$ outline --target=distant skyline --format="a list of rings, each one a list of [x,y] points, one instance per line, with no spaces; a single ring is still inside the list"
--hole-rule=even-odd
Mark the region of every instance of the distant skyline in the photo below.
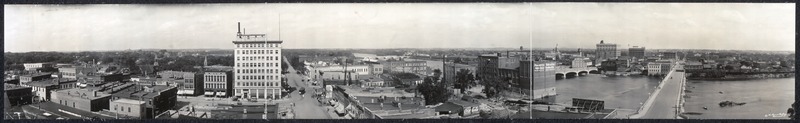
[[[241,22],[247,33],[266,33],[270,40],[284,40],[284,49],[345,48],[359,49],[398,48],[517,48],[521,46],[528,48],[553,48],[558,44],[559,48],[571,48],[594,49],[599,40],[617,44],[623,49],[634,46],[642,46],[651,49],[729,49],[754,50],[794,51],[795,26],[794,3],[433,3],[311,4],[270,4],[196,4],[138,5],[5,5],[4,13],[5,37],[5,52],[52,51],[84,51],[142,49],[233,49],[232,41],[236,32],[236,22]]]

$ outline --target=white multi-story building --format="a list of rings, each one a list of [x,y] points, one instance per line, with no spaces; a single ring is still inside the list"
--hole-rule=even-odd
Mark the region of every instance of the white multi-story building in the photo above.
[[[272,98],[280,98],[282,90],[281,85],[281,64],[282,60],[281,53],[281,47],[282,41],[268,41],[265,34],[244,34],[240,32],[237,32],[237,37],[233,42],[236,48],[235,47],[234,86],[234,95],[246,98],[257,98],[261,99]]]
[[[648,75],[664,75],[668,74],[674,64],[671,60],[658,60],[654,62],[648,63],[647,68]]]
[[[34,70],[45,67],[53,67],[54,64],[50,63],[24,63],[23,65],[25,68],[25,70]]]

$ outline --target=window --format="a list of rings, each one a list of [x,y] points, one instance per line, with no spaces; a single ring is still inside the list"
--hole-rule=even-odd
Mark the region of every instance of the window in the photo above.
[[[115,105],[114,110],[115,112],[117,110],[118,106],[119,105]]]
[[[131,112],[131,108],[129,106],[128,108],[128,112]]]

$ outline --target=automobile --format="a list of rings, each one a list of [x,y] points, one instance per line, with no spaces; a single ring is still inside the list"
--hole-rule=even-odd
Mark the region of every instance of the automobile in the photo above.
[[[49,113],[43,113],[43,115],[48,117],[53,115]]]
[[[65,119],[67,118],[59,117],[57,118],[55,119]]]

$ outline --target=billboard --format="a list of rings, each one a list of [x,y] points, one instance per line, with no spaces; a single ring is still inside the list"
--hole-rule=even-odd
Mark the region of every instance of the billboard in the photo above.
[[[579,107],[581,107],[582,110],[587,111],[596,111],[603,110],[604,108],[604,101],[599,100],[583,99],[577,98],[573,98],[572,101],[572,106]]]

